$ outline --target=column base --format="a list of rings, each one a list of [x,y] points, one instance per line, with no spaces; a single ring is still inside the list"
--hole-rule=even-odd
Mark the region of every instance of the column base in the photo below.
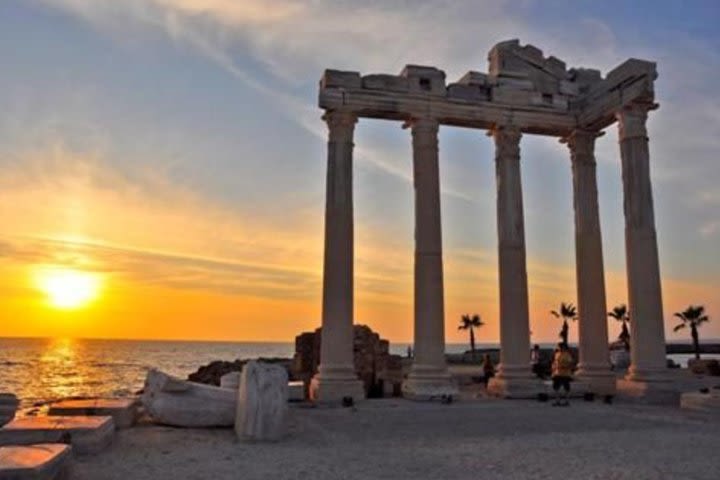
[[[488,384],[487,390],[489,394],[496,397],[514,399],[537,399],[539,394],[546,394],[550,391],[546,384],[540,379],[529,374],[522,376],[504,376],[500,374],[495,377],[491,378]]]
[[[584,393],[591,393],[601,396],[615,396],[617,389],[617,377],[610,369],[609,365],[587,365],[580,364],[576,376],[577,380],[573,386],[573,388],[581,391]]]
[[[457,397],[459,393],[458,389],[447,370],[445,366],[439,367],[435,366],[419,365],[413,364],[411,371],[402,385],[402,393],[404,398],[417,401],[426,401],[439,400],[444,397],[453,396]]]
[[[625,377],[626,380],[637,382],[668,382],[672,381],[671,373],[667,367],[651,367],[653,368],[642,367],[638,368],[631,364]]]
[[[365,393],[362,382],[358,379],[353,368],[345,367],[329,367],[321,366],[318,373],[311,380],[309,387],[309,396],[311,401],[324,405],[335,405],[340,406],[345,397],[351,397],[354,402],[359,402],[365,399]]]

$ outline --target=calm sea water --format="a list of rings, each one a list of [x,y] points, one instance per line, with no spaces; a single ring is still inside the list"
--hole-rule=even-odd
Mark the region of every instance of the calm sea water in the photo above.
[[[125,396],[134,394],[142,387],[146,373],[151,368],[157,368],[182,378],[195,371],[200,366],[215,360],[231,360],[264,357],[293,357],[294,343],[285,343],[154,341],[42,339],[0,338],[0,392],[13,392],[20,398],[24,408],[58,399],[74,396]],[[390,345],[392,353],[405,355],[408,343],[395,343]],[[447,344],[447,353],[459,353],[467,349],[467,344]],[[686,366],[689,355],[670,356],[681,365]],[[491,344],[478,344],[478,348],[498,346]]]

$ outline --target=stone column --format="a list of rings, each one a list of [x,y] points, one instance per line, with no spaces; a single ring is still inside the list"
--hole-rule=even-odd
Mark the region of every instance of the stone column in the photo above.
[[[414,323],[414,361],[407,379],[403,384],[404,397],[419,400],[429,400],[446,395],[456,395],[457,391],[447,370],[445,355],[444,324],[444,305],[439,174],[438,153],[438,123],[435,119],[422,118],[408,121],[412,135],[415,200],[415,236]]]
[[[327,179],[326,196],[324,270],[323,275],[322,328],[320,362],[318,372],[310,384],[310,395],[313,400],[325,403],[339,403],[343,397],[350,396],[357,401],[365,398],[362,385],[355,372],[353,354],[353,210],[352,173],[353,132],[357,117],[351,113],[331,110],[323,117],[329,128]]]
[[[600,135],[596,132],[576,130],[565,140],[570,150],[572,164],[575,223],[576,274],[579,322],[579,362],[577,375],[581,385],[587,391],[602,395],[611,395],[615,393],[615,377],[610,368],[609,356],[606,300],[601,233],[599,215],[595,157],[594,152],[595,138]]]
[[[666,379],[666,352],[659,264],[650,173],[648,139],[646,127],[647,113],[654,106],[645,104],[635,104],[622,109],[616,114],[619,124],[619,139],[621,154],[624,203],[628,296],[631,327],[631,365],[627,379],[641,382]]]
[[[489,385],[490,393],[507,397],[518,397],[533,396],[539,392],[540,382],[535,380],[531,372],[530,352],[529,314],[523,208],[520,163],[520,147],[521,133],[518,128],[510,126],[498,126],[489,133],[494,137],[496,148],[497,216],[499,245],[500,331],[501,352],[498,372]]]

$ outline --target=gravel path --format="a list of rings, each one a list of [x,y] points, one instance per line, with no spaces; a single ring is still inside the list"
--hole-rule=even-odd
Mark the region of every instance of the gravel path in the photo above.
[[[561,478],[604,479],[718,479],[720,470],[720,417],[686,413],[675,408],[575,402],[568,408],[553,407],[548,403],[490,400],[457,403],[450,405],[412,403],[401,400],[377,400],[364,403],[357,410],[297,408],[291,410],[290,433],[284,441],[274,444],[246,444],[238,442],[230,429],[206,430],[178,429],[146,425],[119,432],[112,447],[98,456],[78,459],[73,478],[91,480],[135,479],[139,480],[226,479],[553,479]]]

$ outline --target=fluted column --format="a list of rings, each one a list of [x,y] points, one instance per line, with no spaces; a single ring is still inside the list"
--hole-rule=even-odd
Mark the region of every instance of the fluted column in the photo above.
[[[599,216],[598,195],[594,149],[597,132],[577,130],[565,139],[571,152],[575,222],[576,275],[579,322],[579,353],[578,378],[584,382],[584,387],[594,393],[606,395],[615,393],[615,376],[611,371],[609,358],[607,316],[601,232]]]
[[[415,240],[414,319],[414,361],[407,379],[403,385],[403,395],[408,398],[426,400],[458,393],[447,371],[445,356],[442,247],[438,147],[438,123],[435,119],[422,118],[408,121],[412,134],[413,162],[415,197]]]
[[[647,112],[653,105],[635,104],[622,109],[617,114],[623,178],[628,296],[631,327],[631,364],[627,379],[641,381],[664,380],[666,371],[666,352],[659,264],[650,173],[648,138],[646,126]]]
[[[364,398],[363,388],[355,372],[353,358],[353,205],[352,178],[353,133],[357,117],[351,113],[331,110],[323,117],[329,129],[325,225],[325,242],[323,283],[321,352],[318,372],[312,380],[310,387],[310,398],[323,403],[338,403],[347,395],[357,400]]]
[[[527,383],[531,380],[528,290],[520,161],[520,147],[521,133],[518,128],[510,126],[497,126],[490,132],[494,139],[496,148],[497,218],[499,246],[498,256],[499,264],[500,310],[500,363],[497,376],[493,378],[489,386],[491,392],[499,395],[511,397],[530,395],[538,385]]]

